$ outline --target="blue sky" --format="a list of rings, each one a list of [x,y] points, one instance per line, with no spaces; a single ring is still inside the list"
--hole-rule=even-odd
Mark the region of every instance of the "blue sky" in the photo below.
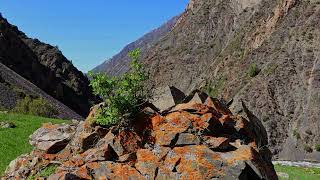
[[[159,26],[174,16],[183,12],[187,5],[189,0],[135,0],[58,0],[0,0],[0,12],[13,24],[17,26],[30,37],[35,38],[50,44],[59,46],[65,56],[73,62],[76,67],[85,72],[91,69],[117,53],[127,44],[135,40],[151,30]]]

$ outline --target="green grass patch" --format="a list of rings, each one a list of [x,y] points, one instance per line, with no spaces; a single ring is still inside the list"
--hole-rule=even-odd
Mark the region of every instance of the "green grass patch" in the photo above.
[[[0,113],[0,121],[5,121],[14,123],[18,127],[11,129],[0,129],[0,176],[3,174],[6,168],[11,161],[22,154],[29,153],[33,147],[29,143],[29,136],[36,130],[41,127],[43,123],[47,123],[50,122],[54,124],[63,123],[67,123],[70,121],[46,118],[27,115],[7,114]]]
[[[45,169],[41,171],[39,177],[44,177],[48,178],[50,175],[54,174],[58,166],[59,165],[49,165],[49,166],[45,168]]]
[[[287,166],[275,165],[275,168],[278,174],[280,172],[285,173],[289,175],[289,180],[319,180],[320,178],[320,168],[309,168],[295,167]],[[279,177],[280,180],[284,180],[287,178]]]

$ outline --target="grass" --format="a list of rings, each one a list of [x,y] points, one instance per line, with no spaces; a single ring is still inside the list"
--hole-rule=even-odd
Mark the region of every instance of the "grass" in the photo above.
[[[36,130],[41,127],[43,123],[47,123],[50,122],[56,124],[69,122],[65,120],[51,119],[27,115],[7,114],[0,113],[0,121],[5,121],[14,123],[18,127],[11,129],[0,129],[0,176],[3,174],[6,168],[11,161],[22,154],[29,153],[33,147],[29,143],[29,136]]]
[[[39,176],[42,177],[46,177],[47,179],[50,175],[54,174],[58,166],[56,165],[51,165],[45,168],[45,169],[41,171]]]
[[[275,165],[275,168],[278,173],[280,172],[285,173],[289,175],[289,180],[319,180],[320,178],[320,168],[307,168],[295,167],[287,166]],[[281,180],[285,180],[285,178],[281,177],[278,178]]]

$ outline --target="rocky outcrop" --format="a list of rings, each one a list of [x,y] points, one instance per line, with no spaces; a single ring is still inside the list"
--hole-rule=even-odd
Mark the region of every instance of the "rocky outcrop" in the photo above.
[[[113,76],[120,75],[129,70],[130,66],[129,67],[131,60],[128,56],[128,53],[133,50],[139,48],[143,51],[141,52],[144,53],[148,48],[152,47],[153,44],[158,41],[171,31],[173,27],[177,21],[179,17],[180,16],[176,16],[171,19],[160,27],[151,31],[140,38],[136,41],[131,43],[126,46],[117,54],[110,59],[107,60],[100,65],[93,69],[94,72],[105,72]]]
[[[15,26],[11,25],[7,20],[0,16],[0,62],[44,91],[48,94],[72,109],[82,116],[87,116],[90,108],[96,100],[89,85],[89,80],[85,75],[74,67],[70,61],[66,59],[58,48],[42,42],[36,39],[29,38]],[[14,101],[18,98],[12,93],[8,92],[7,88],[0,88],[5,90],[5,93],[10,95]],[[8,108],[12,108],[15,103],[10,102],[4,105]]]
[[[41,172],[50,167],[56,167],[55,172],[45,179],[59,179],[242,179],[265,179],[269,180],[278,179],[271,161],[271,153],[267,146],[268,142],[265,129],[254,119],[246,119],[237,115],[233,115],[229,109],[218,100],[208,97],[202,101],[200,93],[195,93],[195,98],[191,97],[192,101],[174,106],[160,113],[156,112],[150,115],[142,115],[133,120],[129,127],[120,128],[116,127],[108,128],[90,125],[90,119],[95,116],[96,109],[100,107],[99,105],[93,108],[89,118],[76,126],[72,125],[56,125],[46,124],[31,137],[31,141],[36,149],[29,155],[24,155],[11,162],[5,174],[4,179],[24,179],[31,177],[41,179]]]

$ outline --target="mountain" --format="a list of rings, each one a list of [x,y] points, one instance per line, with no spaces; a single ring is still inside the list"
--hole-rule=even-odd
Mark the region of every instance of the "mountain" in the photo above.
[[[143,51],[142,52],[146,51],[146,49],[150,48],[153,44],[163,37],[169,32],[170,32],[177,21],[179,17],[180,16],[176,16],[164,24],[160,27],[146,34],[142,37],[140,38],[136,41],[131,43],[126,46],[117,54],[110,59],[93,69],[94,72],[105,72],[112,75],[119,75],[125,72],[129,69],[130,59],[128,56],[128,53],[133,50],[139,48]]]
[[[29,38],[15,26],[10,24],[7,20],[0,16],[0,63],[9,68],[44,91],[48,94],[83,116],[87,115],[92,104],[96,101],[96,97],[92,93],[92,91],[89,86],[89,81],[85,75],[74,67],[70,61],[66,59],[58,48],[42,42],[37,39],[33,39]]]
[[[233,112],[243,112],[239,105],[243,101],[258,119],[262,121],[268,132],[270,148],[275,158],[289,160],[307,160],[320,161],[320,153],[316,150],[320,143],[320,84],[320,26],[319,22],[320,14],[320,1],[316,0],[309,1],[297,0],[191,0],[186,10],[178,20],[173,29],[145,52],[142,61],[149,70],[151,79],[148,83],[157,87],[174,86],[188,93],[195,89],[200,88],[206,90],[213,96],[223,98],[226,102],[230,102]]]

